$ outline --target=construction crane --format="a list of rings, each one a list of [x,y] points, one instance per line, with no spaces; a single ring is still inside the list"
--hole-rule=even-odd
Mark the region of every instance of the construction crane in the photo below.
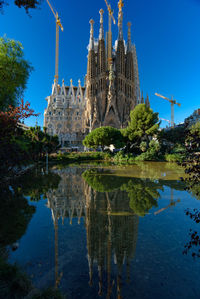
[[[63,32],[63,30],[64,30],[57,12],[55,12],[50,3],[49,0],[46,0],[56,20],[56,43],[55,60],[55,81],[58,85],[58,68],[59,52],[59,26]]]
[[[113,19],[113,23],[116,24],[115,17],[114,19],[113,12],[115,12],[111,9],[111,5],[109,4],[108,4],[107,0],[105,0],[106,5],[108,10],[109,16],[109,31],[107,33],[107,51],[108,63],[108,67],[112,60],[112,21]]]
[[[179,106],[180,108],[181,104],[177,102],[177,101],[173,99],[173,95],[170,100],[169,98],[168,98],[164,96],[157,93],[155,93],[155,95],[166,100],[171,103],[171,127],[174,127],[174,106],[175,104]]]
[[[171,123],[171,121],[163,118],[159,118],[160,120],[168,122],[170,125]]]

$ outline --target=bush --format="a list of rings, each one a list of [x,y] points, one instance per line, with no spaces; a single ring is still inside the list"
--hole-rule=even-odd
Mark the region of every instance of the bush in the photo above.
[[[135,158],[135,161],[153,161],[158,160],[157,155],[156,153],[155,155],[155,152],[148,150],[144,153],[143,153]]]
[[[161,148],[160,144],[158,140],[151,140],[149,144],[149,147],[151,151],[159,152],[160,148]]]
[[[165,160],[168,162],[183,162],[185,158],[185,155],[183,154],[177,153],[173,153],[175,154],[165,154]]]
[[[182,145],[178,143],[176,143],[171,152],[171,154],[184,154],[186,151],[185,147]]]
[[[135,162],[135,158],[132,154],[128,153],[130,154],[126,154],[122,151],[118,152],[114,157],[114,161],[115,163],[126,164],[133,164]]]
[[[151,140],[149,144],[149,146],[148,150],[135,158],[135,161],[152,161],[159,160],[161,157],[160,151],[159,153],[161,146],[160,148],[160,143],[156,140]]]
[[[144,141],[140,143],[140,149],[143,153],[144,152],[147,150],[147,142],[144,142]]]

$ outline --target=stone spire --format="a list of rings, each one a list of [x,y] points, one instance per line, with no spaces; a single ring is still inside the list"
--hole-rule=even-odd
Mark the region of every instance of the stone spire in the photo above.
[[[122,9],[124,5],[124,4],[123,0],[119,0],[118,5],[119,10],[118,17],[118,25],[119,31],[118,36],[118,40],[123,40],[123,14]]]
[[[146,107],[150,108],[150,103],[148,93],[145,101],[145,103]]]
[[[89,50],[94,50],[94,20],[91,19],[90,22],[91,27],[90,32],[90,37],[89,46],[88,50],[91,51]]]
[[[141,104],[144,104],[144,100],[143,91],[142,91]]]
[[[99,40],[103,40],[104,39],[104,35],[103,20],[103,14],[104,12],[102,8],[99,12],[100,14],[100,27],[99,36]]]
[[[131,22],[128,22],[127,27],[128,25],[128,39],[127,48],[127,52],[131,52],[132,50],[131,35],[131,24],[132,26]]]

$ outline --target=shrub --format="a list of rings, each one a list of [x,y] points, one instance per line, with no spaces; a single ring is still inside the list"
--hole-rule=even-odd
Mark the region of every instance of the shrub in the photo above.
[[[185,157],[185,155],[183,154],[177,153],[173,153],[175,154],[165,154],[165,160],[168,162],[183,162]]]
[[[144,152],[147,150],[147,142],[142,141],[140,144],[140,149],[143,153]]]

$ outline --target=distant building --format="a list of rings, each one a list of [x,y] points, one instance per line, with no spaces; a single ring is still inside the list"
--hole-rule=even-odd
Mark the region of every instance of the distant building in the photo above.
[[[195,110],[192,114],[193,115],[191,115],[184,120],[184,122],[185,124],[190,126],[194,124],[199,121],[200,121],[200,109]]]

